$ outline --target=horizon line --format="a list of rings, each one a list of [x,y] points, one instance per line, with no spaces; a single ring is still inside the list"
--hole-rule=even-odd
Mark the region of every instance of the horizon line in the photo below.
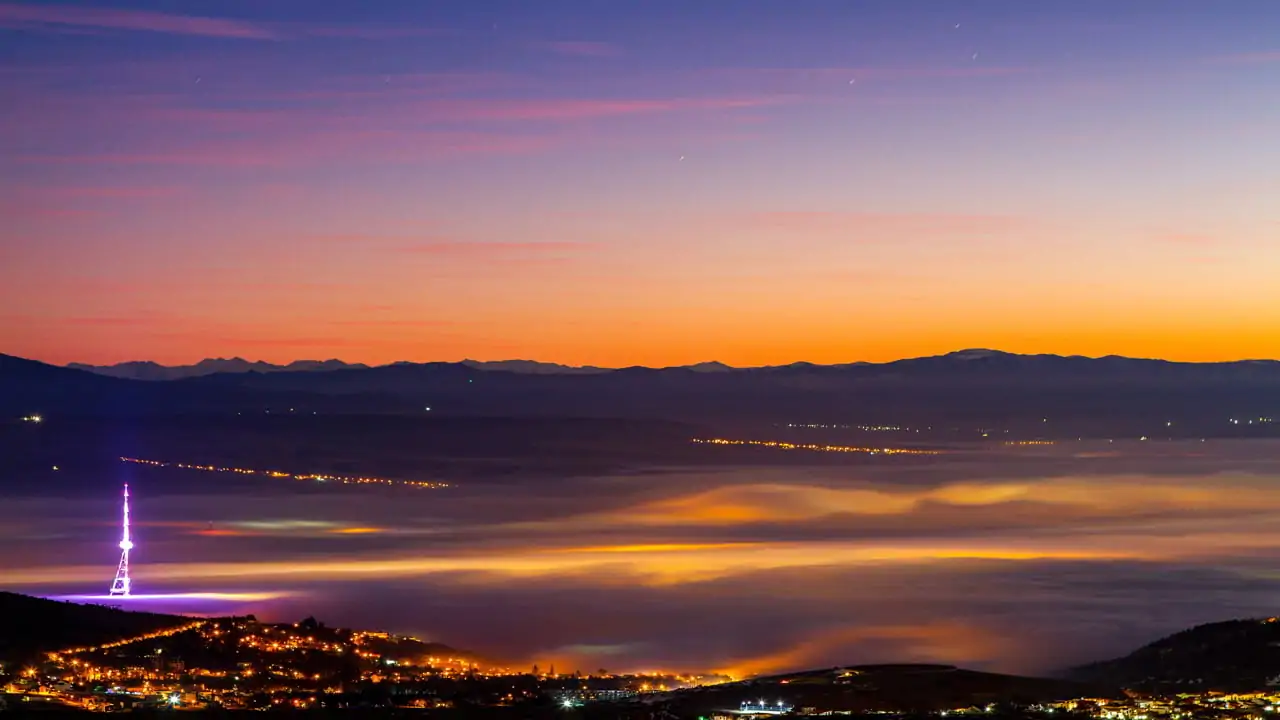
[[[150,364],[167,369],[191,368],[205,362],[238,362],[282,368],[305,363],[340,363],[346,366],[371,369],[397,365],[460,364],[493,365],[517,363],[560,367],[573,370],[590,370],[611,371],[639,368],[657,370],[690,368],[713,365],[718,365],[730,370],[743,370],[788,367],[799,365],[812,365],[818,367],[839,367],[853,365],[883,365],[907,361],[980,353],[1020,357],[1082,358],[1091,360],[1120,359],[1184,364],[1203,365],[1261,362],[1280,362],[1280,359],[1247,357],[1224,360],[1175,360],[1166,358],[1133,356],[1114,353],[1099,355],[1042,352],[1024,353],[987,348],[970,347],[933,354],[906,356],[884,361],[854,360],[824,363],[803,360],[763,365],[734,365],[713,359],[673,365],[648,365],[638,364],[615,366],[584,364],[579,365],[549,360],[537,360],[526,358],[508,358],[485,360],[467,357],[456,360],[397,360],[380,363],[344,360],[339,358],[299,358],[285,362],[275,362],[259,359],[249,359],[238,355],[230,357],[205,357],[188,363],[166,364],[151,360],[128,360],[104,364],[77,362],[57,363],[31,358],[21,358],[53,366],[71,369],[106,369],[133,364]]]

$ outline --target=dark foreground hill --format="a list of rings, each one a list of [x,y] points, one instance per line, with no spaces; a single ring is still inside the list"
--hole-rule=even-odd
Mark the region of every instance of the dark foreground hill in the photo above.
[[[98,645],[186,624],[192,621],[188,617],[127,611],[104,606],[61,602],[0,591],[0,661],[20,664],[39,657],[44,653],[80,646]]]
[[[1070,671],[1069,677],[1083,681],[1112,681],[1129,687],[1156,692],[1198,691],[1202,690],[1247,691],[1264,689],[1280,678],[1280,622],[1275,618],[1250,620],[1234,620],[1203,625],[1179,632],[1143,647],[1124,657],[1083,666]]]
[[[885,712],[932,712],[957,708],[1037,704],[1083,697],[1120,697],[1118,688],[1112,685],[1015,676],[980,672],[943,665],[869,665],[818,670],[705,687],[674,693],[669,702],[672,712],[681,717],[690,717],[739,708],[744,703],[781,704],[803,710],[864,713]]]

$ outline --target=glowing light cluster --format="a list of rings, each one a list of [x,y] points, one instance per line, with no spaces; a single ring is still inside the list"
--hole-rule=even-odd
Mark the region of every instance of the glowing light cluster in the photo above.
[[[349,485],[371,485],[404,486],[425,489],[438,489],[451,487],[447,482],[400,480],[362,476],[349,476],[309,473],[304,474],[279,471],[171,462],[125,457],[120,457],[121,462],[131,463],[155,467],[262,476],[283,479],[292,479],[302,481],[331,482]]]
[[[686,675],[653,671],[612,676],[605,671],[593,675],[540,673],[535,665],[532,673],[483,664],[465,656],[428,654],[428,645],[418,638],[377,631],[358,631],[327,628],[320,624],[267,625],[248,617],[226,617],[193,620],[115,641],[47,653],[47,663],[24,670],[28,694],[54,698],[64,704],[91,710],[114,710],[121,698],[197,708],[211,702],[244,710],[247,692],[267,694],[272,705],[291,704],[300,696],[308,696],[307,707],[316,702],[318,695],[342,693],[341,675],[357,670],[356,683],[414,683],[464,680],[470,683],[511,676],[532,676],[539,687],[495,697],[480,693],[491,704],[506,705],[542,694],[547,688],[542,682],[607,678],[619,681],[606,689],[580,685],[575,689],[557,692],[557,698],[573,700],[575,705],[727,681],[727,676]],[[220,657],[233,654],[237,663],[231,668]],[[101,685],[107,692],[86,690]]]
[[[907,448],[881,448],[804,443],[795,443],[776,441],[722,439],[694,439],[690,441],[697,444],[751,446],[772,448],[784,450],[801,450],[823,452],[899,455],[940,455],[942,451]]]
[[[64,649],[58,652],[50,653],[48,657],[52,661],[59,661],[61,656],[83,654],[121,647],[140,642],[169,637],[181,633],[197,629],[209,623],[209,620],[200,620],[194,622],[148,633],[94,646],[84,646]]]
[[[789,428],[814,429],[854,429],[865,432],[891,432],[904,431],[911,432],[912,429],[894,425],[861,425],[839,424],[813,423],[789,423],[785,426]],[[918,428],[915,432],[919,432]]]
[[[130,552],[134,546],[131,540],[130,527],[129,494],[128,486],[125,483],[123,493],[123,531],[122,540],[117,544],[122,552],[115,577],[109,591],[109,596],[126,597],[131,594],[131,579],[129,573]]]
[[[1027,441],[1006,441],[1004,444],[1008,446],[1051,446],[1057,443],[1054,441],[1040,440],[1031,440]]]

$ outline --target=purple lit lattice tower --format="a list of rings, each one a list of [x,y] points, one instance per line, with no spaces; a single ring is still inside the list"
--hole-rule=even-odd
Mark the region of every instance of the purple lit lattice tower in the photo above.
[[[117,571],[109,593],[112,596],[129,596],[131,591],[131,581],[129,575],[129,557],[133,544],[130,537],[130,521],[128,484],[124,485],[123,522],[123,536],[119,546],[122,551]]]

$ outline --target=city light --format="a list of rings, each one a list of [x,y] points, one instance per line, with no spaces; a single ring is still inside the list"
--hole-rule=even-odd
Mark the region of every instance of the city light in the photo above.
[[[776,441],[724,439],[719,438],[709,439],[701,439],[695,438],[690,441],[696,444],[731,446],[752,446],[786,450],[797,450],[823,452],[896,455],[940,455],[943,451],[906,448],[868,447],[799,443]]]
[[[25,670],[23,691],[91,710],[180,706],[186,709],[218,706],[243,709],[268,709],[273,706],[309,707],[334,702],[345,684],[378,685],[407,689],[404,707],[449,707],[452,701],[439,699],[434,688],[441,682],[464,681],[474,689],[468,702],[484,705],[509,705],[550,695],[563,708],[577,708],[589,703],[623,700],[652,691],[690,687],[727,680],[663,673],[627,675],[544,675],[485,665],[470,657],[444,655],[420,639],[383,632],[328,628],[323,623],[265,624],[248,617],[226,617],[199,620],[99,645],[70,648],[47,654],[44,666]],[[216,659],[221,655],[237,658],[232,667]],[[257,705],[249,706],[253,697],[261,698]]]
[[[124,457],[119,457],[122,462],[160,468],[168,468],[244,475],[263,476],[275,479],[290,479],[302,481],[329,482],[351,485],[370,485],[403,486],[424,489],[440,489],[450,487],[450,483],[431,481],[419,481],[390,479],[366,476],[351,476],[311,473],[295,473],[280,471],[173,462]]]

